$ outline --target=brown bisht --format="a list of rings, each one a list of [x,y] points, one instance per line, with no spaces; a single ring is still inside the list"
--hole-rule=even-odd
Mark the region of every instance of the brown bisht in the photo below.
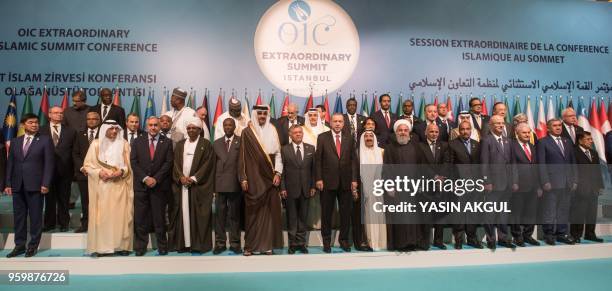
[[[197,143],[194,154],[189,177],[195,177],[197,181],[189,188],[188,193],[191,251],[204,253],[212,250],[212,206],[214,187],[215,159],[211,143],[207,140],[200,137]],[[173,183],[172,188],[172,196],[169,202],[169,221],[168,242],[170,251],[179,251],[185,249],[185,242],[183,216],[182,201],[182,186],[180,183],[180,178],[183,174],[184,152],[184,146],[187,139],[178,142],[174,151]]]
[[[283,244],[281,218],[281,202],[279,194],[279,188],[273,185],[274,171],[273,161],[265,151],[251,125],[242,131],[239,162],[239,173],[241,181],[248,180],[248,190],[245,194],[245,250],[253,252],[265,252],[277,248],[282,248]]]

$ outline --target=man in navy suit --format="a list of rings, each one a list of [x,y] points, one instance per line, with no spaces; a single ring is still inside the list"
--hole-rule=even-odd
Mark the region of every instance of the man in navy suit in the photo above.
[[[482,103],[480,99],[476,97],[469,99],[470,113],[472,116],[472,120],[474,127],[474,129],[478,130],[481,136],[488,134],[484,127],[486,127],[489,120],[489,116],[482,114]]]
[[[373,113],[372,117],[376,123],[375,134],[376,134],[379,147],[383,148],[389,141],[389,139],[393,132],[393,125],[397,119],[397,115],[390,112],[391,98],[389,94],[382,94],[379,98],[381,109]]]
[[[168,249],[165,219],[166,219],[166,208],[171,189],[171,173],[173,165],[173,148],[171,140],[159,134],[159,119],[153,116],[148,118],[146,122],[148,133],[136,138],[132,144],[130,156],[132,169],[134,174],[134,228],[135,232],[134,247],[136,256],[143,256],[147,251],[149,227],[151,219],[155,230],[159,255],[167,255]]]
[[[7,162],[6,183],[5,193],[13,196],[13,204],[15,235],[15,248],[6,256],[10,258],[23,254],[27,257],[35,256],[41,238],[42,228],[43,195],[48,193],[54,171],[54,153],[53,144],[50,137],[38,134],[39,128],[38,117],[33,114],[25,114],[20,121],[25,130],[25,135],[12,139]],[[30,218],[30,241],[26,251],[27,229],[27,222]]]
[[[509,202],[511,197],[511,192],[518,190],[516,172],[512,165],[514,159],[514,155],[509,138],[502,135],[505,124],[503,117],[494,114],[489,121],[489,126],[492,134],[486,135],[482,138],[481,155],[482,173],[485,178],[485,201],[490,202]],[[511,241],[508,230],[508,213],[502,212],[495,213],[485,213],[485,228],[487,240],[487,247],[490,249],[496,249],[496,240],[498,245],[510,248],[516,247]],[[497,229],[497,241],[495,234],[496,227]]]
[[[563,125],[560,119],[554,118],[547,121],[548,135],[538,141],[537,154],[539,161],[540,182],[544,191],[543,198],[542,215],[545,242],[550,245],[554,245],[556,241],[568,244],[574,244],[575,242],[572,237],[568,235],[569,212],[571,195],[577,188],[577,178],[575,165],[576,161],[574,148],[570,140],[561,136]]]

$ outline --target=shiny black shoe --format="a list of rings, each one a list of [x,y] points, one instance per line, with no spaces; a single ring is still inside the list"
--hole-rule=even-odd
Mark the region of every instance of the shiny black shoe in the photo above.
[[[301,253],[306,254],[310,253],[309,252],[308,249],[304,246],[300,246],[298,249]]]
[[[78,228],[73,232],[76,233],[87,233],[88,230],[87,227],[84,227],[82,226]]]
[[[477,249],[482,249],[484,248],[481,242],[475,241],[469,241],[468,240],[467,245]]]
[[[122,250],[124,251],[120,251],[116,252],[117,255],[122,256],[129,256],[131,252],[126,250]]]
[[[213,251],[214,256],[215,255],[218,255],[222,253],[227,250],[226,246],[216,246]]]
[[[289,247],[288,250],[288,254],[295,254],[295,250],[296,251],[294,247]]]
[[[516,247],[516,245],[508,241],[498,241],[497,245],[500,246],[507,247],[505,248],[515,249]]]
[[[436,243],[432,244],[433,246],[438,248],[442,250],[446,250],[448,248],[442,243]]]
[[[462,249],[463,244],[460,242],[455,242],[454,245],[454,249],[458,250]]]
[[[240,247],[230,247],[229,250],[233,252],[235,254],[242,254],[242,251]]]
[[[57,228],[54,226],[46,226],[42,228],[42,232],[48,232],[53,231]]]
[[[556,243],[554,239],[549,237],[550,238],[545,238],[545,242],[547,245],[551,245],[552,246],[556,245]]]
[[[146,252],[142,250],[136,250],[135,252],[135,256],[144,256]]]
[[[528,244],[535,246],[539,246],[541,245],[539,241],[531,237],[525,237],[524,239],[524,243],[525,242]]]
[[[514,239],[514,243],[515,245],[520,247],[524,247],[526,246],[524,241],[519,239]]]
[[[368,252],[372,252],[374,251],[370,246],[366,245],[364,246],[362,246],[360,250],[361,251]]]
[[[165,249],[159,249],[158,251],[158,255],[160,256],[164,256],[168,255],[168,251]]]
[[[496,242],[494,241],[487,241],[487,248],[493,250],[497,249],[496,248]]]
[[[603,243],[604,241],[603,239],[595,236],[585,236],[584,239],[587,240],[600,243]]]
[[[327,246],[323,246],[323,252],[326,253],[331,253],[332,251],[331,252],[331,248],[328,244]]]
[[[36,255],[37,253],[38,247],[30,247],[32,248],[28,248],[25,253],[25,257],[27,258],[28,257],[32,257]]]
[[[7,258],[12,258],[26,253],[26,249],[25,246],[16,246],[11,252],[6,255]]]
[[[575,241],[569,236],[559,236],[561,237],[557,237],[557,242],[558,242],[570,245],[574,245],[575,243]]]

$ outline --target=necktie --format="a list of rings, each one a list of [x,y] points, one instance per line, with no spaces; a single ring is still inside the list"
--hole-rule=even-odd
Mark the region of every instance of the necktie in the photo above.
[[[481,128],[481,116],[479,115],[477,115],[476,118],[477,123],[479,128]]]
[[[54,146],[58,146],[57,145],[59,141],[58,127],[57,125],[53,125],[52,139],[53,141]]]
[[[354,116],[350,116],[350,123],[351,129],[351,133],[355,140],[356,138],[356,134]]]
[[[585,150],[584,152],[587,157],[588,157],[589,161],[593,162],[592,161],[592,157],[589,150]]]
[[[385,121],[388,129],[389,127],[390,129],[390,119],[387,111],[384,112],[385,117]]]
[[[500,138],[502,137],[498,138],[498,142],[501,148],[502,152],[504,151],[504,147],[502,138]]]
[[[335,139],[336,144],[336,148],[338,157],[340,158],[341,154],[341,146],[340,135],[338,134],[336,134],[336,141]]]
[[[229,152],[231,144],[231,139],[227,138],[226,141],[226,151]]]
[[[573,143],[575,143],[575,131],[573,125],[571,125],[570,128],[570,135]]]
[[[150,153],[150,157],[152,161],[153,160],[155,151],[155,146],[154,142],[155,138],[151,138],[150,141],[149,149]]]
[[[436,153],[435,145],[435,141],[433,142],[431,142],[430,146],[433,158],[435,159],[436,156],[435,151]]]
[[[563,156],[565,156],[564,149],[561,138],[559,136],[557,139],[557,143],[560,149]]]
[[[90,130],[90,133],[88,138],[88,142],[89,144],[93,141],[95,136],[94,133],[95,131],[94,130]]]
[[[467,139],[464,143],[465,146],[468,152],[468,154],[472,154],[471,153],[470,141],[468,140]]]
[[[413,126],[413,121],[412,116],[408,116],[406,119],[408,120],[411,126],[412,129]]]
[[[26,139],[26,141],[24,145],[23,150],[24,156],[26,155],[29,149],[31,142],[31,138],[29,135]]]
[[[523,143],[523,148],[525,153],[527,157],[530,162],[532,161],[532,158],[529,148],[528,148],[526,143]]]
[[[300,147],[301,146],[297,145],[296,155],[298,162],[299,163],[301,164],[303,160],[302,155],[300,148]]]
[[[134,133],[130,133],[130,141],[129,139],[130,144],[132,144],[134,140]]]
[[[105,119],[108,112],[108,106],[106,105],[103,106],[102,118],[103,120]]]

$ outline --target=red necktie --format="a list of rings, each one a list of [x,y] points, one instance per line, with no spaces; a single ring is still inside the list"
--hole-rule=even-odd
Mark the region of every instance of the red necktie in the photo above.
[[[390,128],[390,121],[389,117],[388,112],[385,111],[385,119],[387,127],[388,128]]]
[[[154,138],[151,138],[151,141],[149,146],[150,156],[151,160],[153,160],[155,151]]]
[[[341,148],[340,135],[338,134],[336,134],[336,141],[335,139],[337,154],[340,159],[341,152]]]
[[[531,154],[527,147],[526,143],[523,143],[523,148],[527,157],[530,162],[531,162],[532,158]]]

